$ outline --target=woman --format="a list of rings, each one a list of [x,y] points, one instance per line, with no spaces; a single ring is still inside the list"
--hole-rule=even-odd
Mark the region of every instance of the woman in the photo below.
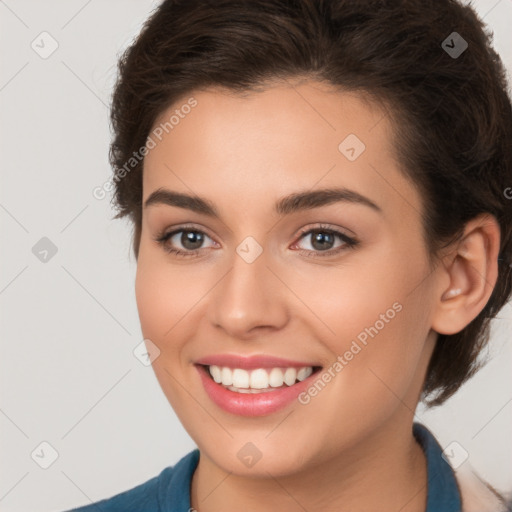
[[[419,399],[433,406],[443,403],[478,369],[477,358],[488,339],[489,323],[511,296],[512,204],[505,191],[512,181],[512,110],[503,67],[474,11],[454,1],[253,0],[173,1],[162,2],[121,60],[111,113],[115,137],[111,149],[118,217],[129,216],[134,226],[133,250],[137,259],[136,300],[148,354],[163,391],[198,448],[148,482],[79,510],[132,511],[328,510],[425,512],[506,510],[505,499],[470,471],[462,446],[456,444],[443,451],[432,434],[413,418]]]

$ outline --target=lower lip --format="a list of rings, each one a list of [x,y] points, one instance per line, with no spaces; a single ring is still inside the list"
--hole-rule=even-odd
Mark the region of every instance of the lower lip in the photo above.
[[[230,413],[242,416],[262,416],[271,414],[284,408],[294,401],[309,385],[311,380],[318,372],[316,372],[303,381],[298,382],[292,386],[280,388],[273,391],[258,393],[240,393],[232,391],[217,383],[210,377],[207,369],[201,365],[196,365],[201,379],[206,392],[212,401],[221,408]]]

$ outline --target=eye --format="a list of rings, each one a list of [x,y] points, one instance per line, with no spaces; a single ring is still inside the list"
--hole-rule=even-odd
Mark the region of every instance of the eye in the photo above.
[[[315,228],[302,230],[300,236],[301,239],[309,237],[311,249],[303,250],[299,251],[307,256],[316,257],[332,256],[341,252],[347,249],[354,248],[360,241],[326,225],[321,225]],[[333,247],[337,238],[343,242],[337,247]],[[293,247],[297,246],[296,242]]]
[[[192,257],[197,256],[200,249],[204,242],[205,237],[211,239],[207,234],[202,231],[189,226],[181,226],[180,228],[169,232],[163,232],[157,235],[155,239],[156,242],[163,246],[165,251],[180,257]],[[175,246],[179,243],[185,249],[183,250]]]
[[[313,249],[301,249],[299,252],[309,257],[323,257],[335,255],[347,249],[353,248],[360,242],[355,239],[327,225],[321,225],[314,228],[301,230],[300,239],[305,239],[309,236],[311,241],[310,245]],[[169,232],[161,232],[155,237],[155,241],[163,246],[164,250],[179,257],[193,257],[198,256],[199,251],[206,247],[202,247],[206,237],[212,240],[207,234],[202,231],[191,226],[180,226],[179,229],[175,229]],[[342,243],[337,247],[332,247],[337,237]],[[184,249],[176,248],[176,244],[180,244]],[[296,248],[297,244],[295,243],[291,248]]]

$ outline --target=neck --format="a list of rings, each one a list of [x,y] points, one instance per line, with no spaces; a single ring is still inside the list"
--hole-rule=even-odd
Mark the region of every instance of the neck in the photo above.
[[[271,475],[253,478],[225,472],[210,459],[202,454],[191,483],[191,506],[199,512],[212,512],[221,510],[227,512],[243,510],[247,512],[278,509],[282,512],[292,512],[318,510],[357,511],[378,510],[382,512],[425,512],[427,496],[427,473],[426,460],[422,449],[412,436],[412,418],[399,422],[395,419],[363,439],[356,445],[332,457],[322,459],[321,463],[306,465],[300,471],[276,478]]]

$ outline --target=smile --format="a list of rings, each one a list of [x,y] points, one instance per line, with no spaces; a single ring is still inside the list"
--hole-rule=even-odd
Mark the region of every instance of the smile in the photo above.
[[[261,392],[274,391],[284,386],[289,387],[308,378],[313,372],[313,366],[297,368],[292,367],[284,368],[275,367],[266,369],[262,368],[251,370],[247,370],[239,368],[220,367],[216,365],[212,365],[207,368],[211,376],[215,382],[222,385],[232,391],[242,393],[256,393]]]
[[[298,395],[308,387],[312,378],[322,367],[316,364],[310,364],[266,356],[248,357],[233,355],[218,355],[209,357],[196,361],[195,366],[198,372],[206,394],[213,403],[225,411],[240,416],[262,416],[274,413],[290,405],[297,399]]]

